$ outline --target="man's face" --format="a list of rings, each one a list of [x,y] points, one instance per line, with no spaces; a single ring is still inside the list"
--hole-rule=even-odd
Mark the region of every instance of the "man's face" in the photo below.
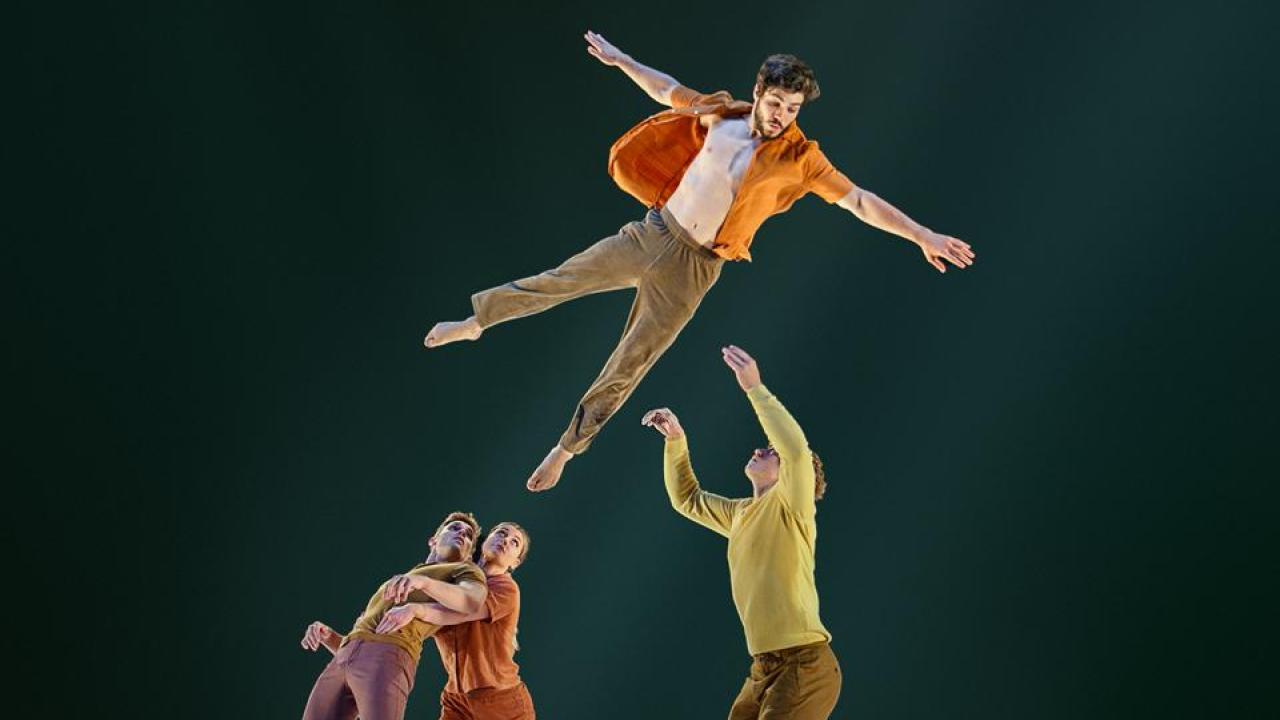
[[[776,451],[771,446],[754,450],[744,470],[749,479],[756,485],[769,485],[777,481],[780,465],[780,460]]]
[[[438,531],[432,540],[432,547],[439,556],[455,557],[460,560],[470,559],[476,538],[474,530],[471,525],[461,520],[455,520],[450,522]]]
[[[507,524],[499,524],[490,534],[482,546],[482,553],[487,561],[496,562],[513,569],[518,566],[527,541],[521,531]]]
[[[752,113],[752,130],[767,138],[777,138],[796,118],[804,100],[804,94],[799,92],[791,92],[775,87],[762,89],[757,86],[753,93],[755,101]]]

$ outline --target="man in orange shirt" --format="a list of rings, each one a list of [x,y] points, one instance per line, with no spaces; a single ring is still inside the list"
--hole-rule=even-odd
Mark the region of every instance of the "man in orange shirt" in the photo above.
[[[495,526],[481,547],[482,565],[488,590],[487,600],[472,613],[457,612],[440,603],[428,603],[418,614],[426,620],[442,627],[434,637],[448,677],[447,685],[441,694],[441,720],[534,720],[535,714],[531,695],[519,676],[519,667],[514,661],[520,609],[520,591],[511,574],[527,557],[530,542],[527,532],[515,522],[503,522]]]
[[[463,320],[437,323],[423,340],[427,348],[479,337],[485,329],[504,321],[544,311],[560,303],[594,293],[634,287],[637,292],[623,335],[599,376],[583,396],[564,434],[526,482],[529,489],[538,492],[556,485],[568,460],[585,450],[691,318],[704,295],[717,280],[724,260],[750,260],[749,248],[757,228],[769,217],[783,212],[810,191],[852,213],[862,221],[915,243],[933,268],[945,273],[945,261],[961,269],[972,264],[975,256],[969,244],[925,228],[871,192],[854,186],[794,124],[800,108],[820,95],[812,69],[792,55],[768,56],[757,74],[751,103],[736,100],[725,91],[702,95],[621,52],[600,35],[587,32],[587,52],[606,65],[618,67],[654,100],[671,108],[643,121],[617,141],[610,152],[609,173],[620,187],[650,208],[643,221],[633,222],[551,270],[472,295],[473,315]]]
[[[376,590],[348,636],[341,635],[322,622],[313,622],[306,630],[300,645],[311,652],[323,646],[334,656],[314,683],[303,714],[303,720],[353,720],[358,716],[364,720],[401,720],[412,688],[423,641],[438,632],[440,624],[426,618],[421,611],[429,601],[468,614],[485,604],[487,593],[483,571],[470,561],[481,527],[470,513],[455,512],[446,517],[428,542],[430,552],[424,562],[388,580]]]

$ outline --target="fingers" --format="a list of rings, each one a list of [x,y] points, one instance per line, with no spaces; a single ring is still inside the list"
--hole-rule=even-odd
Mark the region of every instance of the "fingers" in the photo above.
[[[945,273],[946,269],[945,265],[937,257],[926,255],[927,261],[941,273]]]
[[[972,265],[976,257],[970,245],[956,238],[949,236],[939,236],[943,241],[934,245],[933,251],[928,253],[931,264],[938,266],[942,258],[955,266],[963,269]],[[941,271],[946,271],[944,266]]]
[[[644,414],[641,421],[642,425],[651,426],[660,422],[668,422],[672,413],[668,408],[659,408],[651,410]]]
[[[321,640],[319,623],[312,623],[307,629],[301,642],[302,648],[311,651],[317,650],[321,643]]]
[[[402,603],[412,590],[411,581],[409,577],[405,575],[395,575],[391,580],[384,591],[384,599],[396,604]]]
[[[734,345],[730,345],[722,349],[722,355],[725,360],[735,371],[744,369],[750,366],[754,361],[746,352]]]

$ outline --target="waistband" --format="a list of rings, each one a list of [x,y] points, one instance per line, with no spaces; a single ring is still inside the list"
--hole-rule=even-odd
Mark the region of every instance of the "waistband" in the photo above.
[[[659,210],[650,212],[659,215],[670,234],[675,238],[688,246],[706,259],[724,260],[720,256],[691,237],[665,205]]]
[[[522,681],[517,684],[503,688],[495,688],[491,687],[479,688],[464,693],[460,692],[445,690],[445,694],[465,699],[469,702],[484,704],[501,701],[513,695],[520,695],[528,693],[527,687]]]
[[[818,649],[829,646],[829,641],[823,641],[762,653],[756,654],[752,656],[754,660],[764,663],[774,663],[784,661],[807,650]]]

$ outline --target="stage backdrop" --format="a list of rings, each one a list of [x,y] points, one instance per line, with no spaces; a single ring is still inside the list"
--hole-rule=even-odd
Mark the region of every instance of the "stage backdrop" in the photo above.
[[[518,662],[544,719],[722,717],[750,662],[729,592],[724,540],[674,514],[662,490],[661,438],[638,423],[644,410],[669,405],[683,420],[703,487],[729,496],[749,493],[741,467],[764,438],[719,352],[729,342],[747,349],[825,460],[830,488],[818,511],[817,588],[845,679],[836,718],[1030,718],[1259,717],[1270,700],[1262,619],[1274,614],[1274,469],[1274,240],[1274,15],[1258,4],[933,2],[885,3],[186,3],[28,11],[20,47],[26,94],[9,109],[23,126],[5,141],[21,172],[9,214],[21,223],[6,243],[19,332],[9,356],[22,427],[7,522],[23,606],[9,628],[45,691],[29,693],[48,715],[62,702],[99,716],[287,718],[298,715],[327,656],[298,648],[305,626],[317,618],[345,631],[379,582],[424,558],[429,533],[450,510],[521,522],[534,538],[529,562],[515,574],[524,592]],[[824,94],[799,114],[800,126],[849,177],[931,227],[973,243],[977,266],[939,276],[912,247],[811,196],[758,232],[753,263],[730,264],[683,335],[554,492],[533,496],[523,486],[617,340],[631,293],[594,296],[487,332],[481,342],[423,351],[421,337],[434,321],[466,317],[472,292],[547,269],[645,212],[606,177],[606,151],[619,134],[659,108],[623,75],[584,52],[586,28],[696,89],[748,96],[758,64],[770,52],[794,52],[815,67]],[[434,718],[444,675],[428,644],[408,717]]]

